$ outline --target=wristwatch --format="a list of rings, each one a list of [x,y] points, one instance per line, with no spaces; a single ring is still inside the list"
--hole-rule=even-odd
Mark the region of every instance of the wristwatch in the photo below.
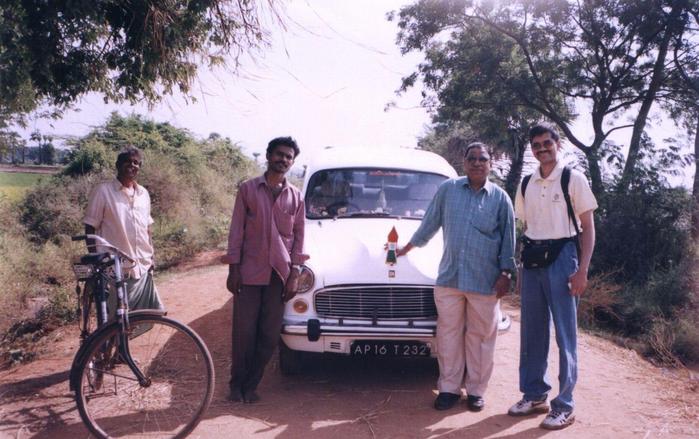
[[[501,276],[504,276],[511,280],[512,277],[512,273],[510,271],[506,270],[502,270],[500,273]]]

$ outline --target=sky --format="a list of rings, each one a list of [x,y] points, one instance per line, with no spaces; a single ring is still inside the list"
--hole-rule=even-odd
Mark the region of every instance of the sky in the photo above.
[[[224,70],[212,71],[202,68],[194,87],[197,103],[188,103],[180,96],[169,97],[151,110],[144,106],[105,104],[99,95],[89,94],[78,103],[79,111],[70,111],[59,121],[35,120],[30,123],[25,133],[38,129],[44,134],[51,134],[55,137],[80,136],[104,122],[113,110],[125,115],[135,112],[159,122],[167,121],[202,138],[215,131],[239,144],[246,153],[263,152],[270,138],[285,135],[293,135],[301,148],[301,159],[328,145],[347,147],[379,147],[390,146],[413,147],[429,122],[429,116],[420,106],[420,90],[413,90],[401,97],[395,94],[401,83],[401,78],[411,73],[421,58],[418,53],[402,57],[395,43],[397,25],[386,20],[386,13],[409,1],[341,0],[291,0],[285,5],[287,30],[276,27],[273,32],[272,47],[259,54],[254,62],[246,59],[238,76]],[[389,102],[395,102],[395,107],[384,111]]]
[[[413,72],[422,58],[420,53],[401,54],[396,44],[397,24],[386,19],[385,14],[413,1],[409,0],[288,0],[283,2],[286,28],[272,27],[272,46],[244,61],[238,75],[222,69],[212,71],[202,66],[193,88],[196,102],[190,102],[177,95],[165,99],[153,108],[123,104],[105,104],[101,96],[94,94],[86,95],[77,105],[78,111],[68,111],[61,120],[32,120],[22,134],[25,139],[35,129],[58,138],[84,135],[91,129],[104,123],[113,110],[125,115],[136,112],[157,122],[169,122],[178,128],[186,128],[197,137],[204,138],[214,131],[229,138],[248,154],[263,153],[268,141],[274,137],[292,135],[302,150],[296,165],[301,165],[317,151],[328,145],[343,147],[416,147],[418,137],[425,133],[430,122],[429,114],[420,106],[420,85],[399,96],[395,92],[401,85],[401,78]],[[677,129],[662,118],[649,123],[649,130],[657,143]],[[592,138],[585,110],[581,109],[580,116],[572,131],[586,140]],[[629,143],[630,129],[616,131],[611,139],[621,144]],[[685,169],[684,177],[673,178],[674,182],[690,186],[693,169]]]

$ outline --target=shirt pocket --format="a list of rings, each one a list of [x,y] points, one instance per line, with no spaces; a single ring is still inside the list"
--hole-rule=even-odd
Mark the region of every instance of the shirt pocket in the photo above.
[[[277,229],[282,236],[288,238],[292,237],[294,219],[294,215],[288,213],[282,210],[274,209],[274,218]]]
[[[485,235],[492,236],[495,232],[498,226],[497,215],[495,212],[490,211],[487,209],[479,209],[479,210],[474,217],[473,222],[474,227],[479,231]]]

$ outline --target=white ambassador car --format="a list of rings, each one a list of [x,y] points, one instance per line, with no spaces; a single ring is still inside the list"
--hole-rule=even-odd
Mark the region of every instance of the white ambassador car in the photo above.
[[[399,248],[406,244],[418,227],[432,198],[443,180],[457,176],[456,171],[441,156],[425,151],[410,149],[377,149],[335,148],[330,147],[315,156],[306,169],[302,191],[306,206],[305,251],[311,257],[302,268],[299,293],[287,303],[284,314],[280,347],[280,368],[284,374],[299,372],[304,352],[345,354],[355,356],[394,356],[401,357],[436,356],[435,330],[437,313],[433,297],[433,290],[442,253],[442,235],[439,231],[427,245],[399,258],[393,266],[386,263],[388,234],[394,226],[397,232]]]

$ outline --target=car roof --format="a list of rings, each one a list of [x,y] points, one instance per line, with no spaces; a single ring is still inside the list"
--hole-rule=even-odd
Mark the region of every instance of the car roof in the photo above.
[[[313,157],[308,161],[307,176],[319,170],[325,169],[374,167],[381,168],[401,169],[434,173],[453,178],[458,175],[453,167],[440,155],[427,151],[417,149],[389,147],[385,148],[339,147],[327,147],[322,150],[314,153]]]

